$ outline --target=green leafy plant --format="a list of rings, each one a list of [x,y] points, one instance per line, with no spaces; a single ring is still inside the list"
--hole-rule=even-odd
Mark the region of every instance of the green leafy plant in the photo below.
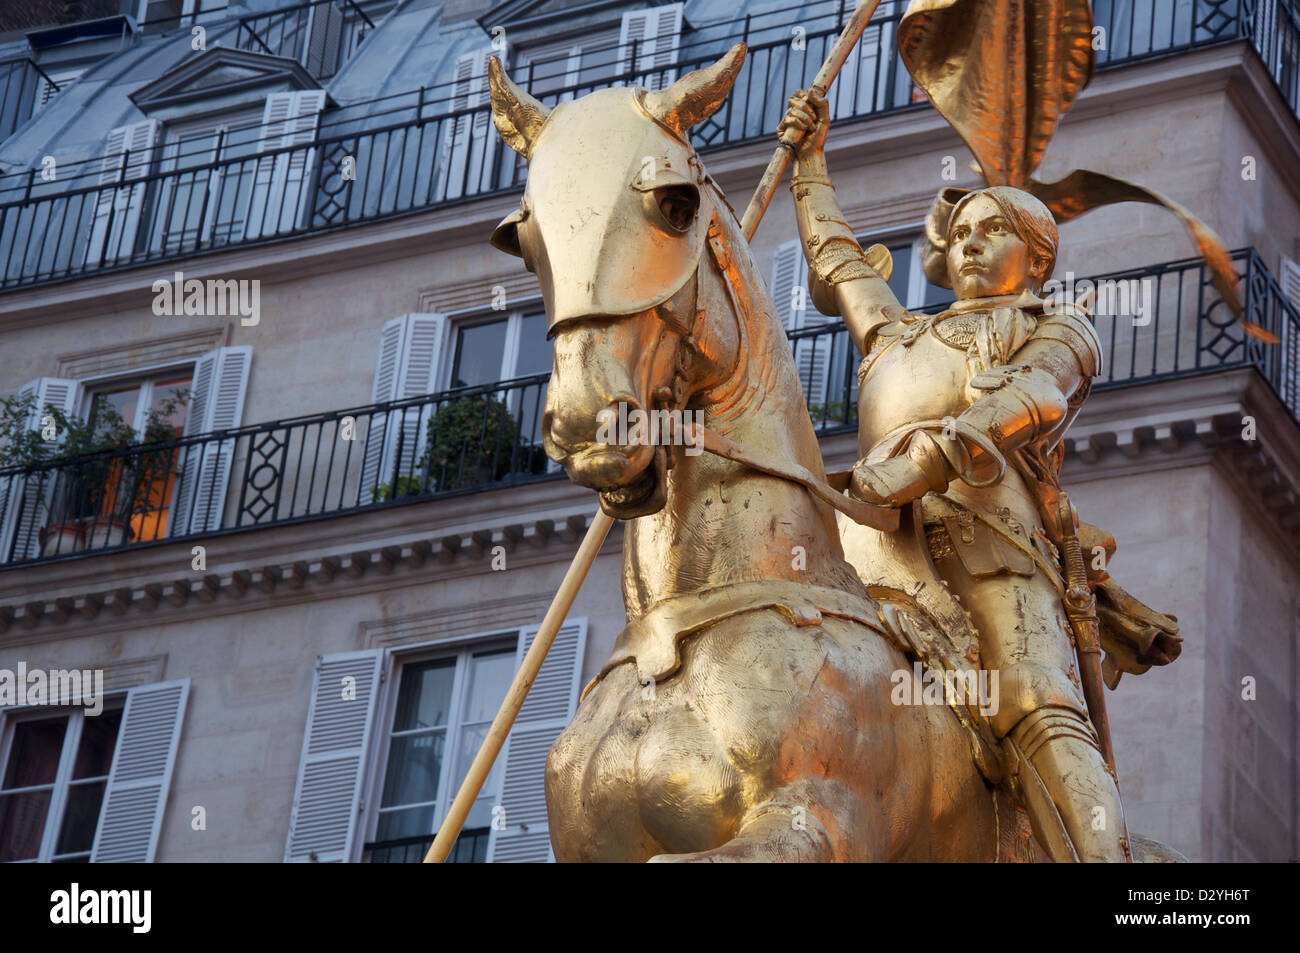
[[[527,449],[520,441],[516,421],[503,402],[486,395],[453,400],[439,409],[428,424],[426,450],[419,463],[421,472],[428,474],[431,489],[443,490],[465,488],[493,481],[505,475],[516,458],[522,458]]]
[[[814,423],[819,424],[832,421],[841,421],[846,424],[855,424],[857,420],[857,405],[852,403],[846,406],[844,401],[831,401],[824,404],[817,404],[809,405],[810,416]]]
[[[410,477],[400,476],[390,483],[385,483],[372,488],[373,500],[380,502],[408,496],[423,495],[428,489],[428,483],[423,477]]]
[[[181,391],[148,413],[143,433],[137,433],[103,394],[95,399],[87,419],[50,405],[37,409],[35,395],[0,397],[0,467],[41,468],[32,474],[53,492],[40,494],[41,506],[47,510],[48,523],[104,515],[105,495],[112,485],[114,498],[109,502],[111,515],[124,519],[145,506],[154,488],[164,484],[174,471],[174,450],[170,448],[117,455],[112,452],[174,440],[174,429],[166,420],[188,402],[189,391]]]

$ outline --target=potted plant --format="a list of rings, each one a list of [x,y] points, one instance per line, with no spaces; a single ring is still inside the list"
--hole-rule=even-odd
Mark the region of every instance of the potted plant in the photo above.
[[[490,483],[506,474],[516,458],[523,460],[527,449],[520,441],[518,427],[506,404],[486,395],[454,399],[439,409],[428,424],[426,450],[420,461],[421,472],[428,474],[430,488],[437,490],[461,489]]]
[[[143,434],[139,434],[103,396],[95,400],[88,420],[50,405],[37,409],[34,395],[0,398],[0,467],[21,467],[29,472],[10,477],[10,488],[20,486],[45,514],[38,536],[43,556],[132,541],[131,517],[149,506],[159,487],[165,487],[174,471],[174,448],[164,446],[154,450],[140,448],[174,439],[177,434],[166,419],[187,402],[189,393],[182,392],[149,412]],[[31,421],[39,411],[42,427],[32,428]]]

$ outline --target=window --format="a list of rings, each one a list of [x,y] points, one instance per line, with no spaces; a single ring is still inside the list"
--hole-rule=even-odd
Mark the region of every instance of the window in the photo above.
[[[453,329],[453,351],[450,365],[449,388],[471,387],[542,374],[549,374],[552,369],[552,349],[546,337],[547,321],[543,311],[522,310],[503,318],[457,321]],[[503,390],[500,396],[513,423],[507,430],[517,429],[518,441],[532,448],[513,462],[521,472],[556,472],[559,467],[547,459],[541,449],[541,426],[547,386],[534,384]]]
[[[546,315],[540,311],[521,311],[510,315],[483,320],[465,319],[456,323],[454,331],[454,351],[449,380],[449,388],[474,386],[550,372],[552,367],[550,343],[546,340]]]
[[[4,753],[2,782],[0,786],[0,861],[89,862],[123,714],[120,701],[111,710],[107,704],[99,716],[87,716],[82,709],[19,715],[9,721],[0,745]]]
[[[164,537],[175,484],[177,449],[169,449],[158,453],[133,457],[129,474],[120,459],[112,461],[103,493],[94,493],[98,505],[81,500],[73,502],[69,516],[82,517],[110,516],[125,510],[130,496],[128,523],[132,541],[154,540]],[[92,425],[107,407],[113,410],[143,438],[152,413],[173,438],[182,436],[185,428],[189,395],[193,380],[192,372],[172,372],[158,377],[110,384],[87,390],[86,417]],[[128,482],[139,474],[145,476],[140,485],[127,487]]]
[[[516,640],[513,635],[506,640],[483,643],[448,654],[404,665],[399,671],[397,696],[388,736],[380,804],[376,813],[374,838],[366,845],[366,862],[415,862],[422,860],[509,687],[515,671]],[[449,860],[453,862],[485,862],[502,762],[499,758],[469,813]]]
[[[575,98],[575,87],[584,87],[576,92],[584,95],[589,89],[612,81],[619,73],[619,29],[612,29],[592,34],[528,47],[520,52],[520,66],[515,76],[534,96],[548,102]]]
[[[177,251],[209,243],[222,244],[242,238],[245,214],[249,206],[256,163],[249,158],[256,155],[263,130],[257,111],[243,111],[186,123],[168,123],[160,156],[156,214],[152,216],[154,228],[150,246],[153,250]]]
[[[886,245],[893,257],[893,271],[889,281],[890,288],[901,303],[910,310],[924,310],[934,305],[953,301],[954,295],[952,291],[930,283],[924,273],[920,257],[914,240],[901,241],[897,237],[882,239],[867,237],[859,240],[864,249],[878,243]]]
[[[34,114],[39,112],[60,93],[69,88],[85,71],[83,67],[74,70],[51,73],[48,80],[42,75],[35,95]]]

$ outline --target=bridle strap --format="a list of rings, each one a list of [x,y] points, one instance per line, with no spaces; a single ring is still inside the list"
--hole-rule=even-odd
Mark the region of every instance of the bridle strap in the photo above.
[[[886,532],[897,531],[901,517],[897,509],[870,504],[847,496],[839,491],[848,486],[848,480],[839,475],[842,484],[839,490],[798,462],[776,459],[764,453],[742,446],[703,426],[696,426],[695,431],[697,438],[701,438],[706,451],[761,472],[801,486],[815,497],[858,523]],[[734,265],[715,211],[706,243],[715,266],[724,279],[734,308],[740,317],[741,301],[746,297],[737,286],[739,277]]]
[[[799,463],[769,458],[742,446],[704,427],[696,426],[695,431],[697,438],[702,438],[704,450],[762,472],[802,486],[816,497],[856,522],[886,532],[898,531],[900,522],[899,509],[870,504],[845,495],[817,476]]]

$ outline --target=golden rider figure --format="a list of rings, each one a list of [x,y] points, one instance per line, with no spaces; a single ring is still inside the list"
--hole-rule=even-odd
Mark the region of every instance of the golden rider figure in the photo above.
[[[841,315],[863,359],[859,371],[859,458],[849,492],[871,503],[904,507],[919,498],[930,558],[978,632],[982,668],[998,673],[997,711],[989,719],[995,735],[1016,750],[1024,784],[1046,791],[1057,817],[1042,818],[1044,800],[1024,798],[1036,831],[1057,828],[1069,844],[1045,845],[1055,860],[1127,862],[1131,858],[1118,785],[1106,763],[1081,687],[1071,626],[1063,607],[1059,521],[1053,525],[1060,441],[1101,366],[1101,346],[1086,311],[1072,305],[1048,308],[1038,294],[1055,265],[1058,237],[1052,214],[1037,198],[1012,187],[992,187],[969,193],[954,205],[945,227],[947,266],[957,303],[935,317],[906,311],[860,247],[839,208],[823,154],[829,119],[825,98],[798,91],[780,128],[799,130],[792,187],[814,304],[826,314]],[[845,529],[845,553],[866,576],[869,541],[850,539],[876,530],[852,525]]]

